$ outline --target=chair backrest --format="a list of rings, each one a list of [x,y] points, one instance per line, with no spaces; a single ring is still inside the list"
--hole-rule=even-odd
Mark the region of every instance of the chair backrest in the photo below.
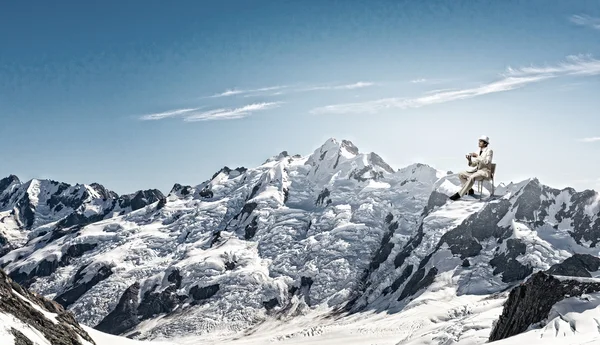
[[[496,163],[492,163],[491,166],[491,177],[493,178],[495,174],[496,168]]]

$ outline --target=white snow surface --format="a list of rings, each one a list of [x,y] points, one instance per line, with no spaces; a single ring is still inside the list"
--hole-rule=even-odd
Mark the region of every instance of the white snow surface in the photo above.
[[[89,328],[84,328],[99,345],[151,345],[236,344],[245,345],[278,344],[387,345],[429,345],[434,344],[477,345],[486,343],[493,323],[501,312],[506,293],[485,296],[467,295],[459,296],[450,288],[438,284],[405,307],[400,313],[373,312],[356,314],[349,317],[331,318],[327,310],[318,309],[305,316],[282,320],[267,320],[248,333],[231,336],[217,336],[210,334],[203,336],[190,336],[167,340],[144,342],[104,334]],[[565,299],[554,306],[548,318],[524,333],[492,343],[502,345],[519,345],[523,344],[536,345],[578,345],[597,344],[600,340],[598,321],[600,317],[600,294],[592,294],[579,297]]]

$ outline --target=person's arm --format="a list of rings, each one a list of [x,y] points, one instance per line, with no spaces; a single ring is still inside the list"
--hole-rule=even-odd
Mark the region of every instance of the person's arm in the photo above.
[[[468,166],[475,167],[473,166],[477,166],[475,165],[477,164],[472,161],[472,157],[471,155],[467,155],[466,157],[468,161]]]
[[[493,150],[491,149],[487,149],[483,154],[476,157],[474,161],[477,163],[481,163],[480,162],[486,165],[490,164],[492,162],[493,154]]]

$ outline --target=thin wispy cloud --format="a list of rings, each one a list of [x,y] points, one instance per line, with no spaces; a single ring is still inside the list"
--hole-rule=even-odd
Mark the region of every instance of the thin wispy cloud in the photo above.
[[[289,85],[267,87],[255,89],[229,89],[223,92],[206,97],[204,98],[217,98],[233,96],[253,97],[262,96],[276,96],[284,93],[283,89],[287,89],[286,93],[294,93],[310,91],[329,90],[351,90],[369,87],[376,84],[373,82],[368,82],[358,81],[360,82],[338,85],[334,85],[299,87],[293,87]]]
[[[360,81],[362,82],[355,82],[357,83],[339,85],[319,86],[311,86],[303,89],[297,90],[300,91],[308,91],[331,90],[350,90],[369,87],[375,85],[375,83],[371,82],[364,82]]]
[[[592,28],[598,30],[600,30],[600,18],[594,17],[592,17],[588,15],[574,15],[569,18],[571,22],[575,23],[575,24]]]
[[[588,56],[569,56],[566,61],[554,66],[514,68],[508,68],[500,80],[482,84],[478,86],[469,88],[452,90],[442,90],[426,93],[420,97],[412,98],[388,98],[370,101],[355,103],[336,104],[312,109],[311,114],[331,114],[376,113],[383,110],[392,109],[398,109],[417,108],[430,105],[471,98],[490,94],[518,89],[530,84],[540,82],[544,80],[565,76],[587,76],[600,74],[600,60],[594,59]]]
[[[185,109],[181,109],[171,110],[166,112],[150,114],[143,115],[139,118],[142,120],[159,120],[172,117],[180,116],[192,112],[193,112],[198,110],[202,108],[189,108]]]
[[[422,78],[420,79],[415,79],[410,81],[410,83],[414,83],[415,84],[419,83],[423,83],[427,82],[427,79]]]
[[[229,89],[221,93],[210,96],[208,97],[211,98],[216,98],[232,96],[236,95],[249,94],[253,94],[283,89],[288,87],[290,86],[284,85],[282,86],[277,86],[267,87],[255,89],[250,89],[246,90],[240,89]]]
[[[574,75],[588,75],[588,76],[600,74],[600,60],[595,59],[588,55],[572,55],[567,57],[565,61],[554,66],[534,67],[536,66],[528,67],[524,67],[516,69],[508,67],[506,75],[513,76],[547,75],[555,76]]]
[[[233,108],[229,109],[223,108],[211,110],[203,112],[195,113],[188,115],[183,120],[189,122],[219,120],[227,120],[238,119],[246,117],[257,111],[262,111],[279,107],[283,102],[264,102],[262,103],[256,103],[237,108]]]
[[[596,142],[600,142],[600,137],[591,137],[587,138],[584,138],[578,139],[578,141],[588,143]]]

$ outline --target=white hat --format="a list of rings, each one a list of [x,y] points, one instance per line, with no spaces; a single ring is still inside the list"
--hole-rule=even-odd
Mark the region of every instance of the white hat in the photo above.
[[[484,135],[483,135],[478,139],[484,141],[489,144],[489,137]]]

